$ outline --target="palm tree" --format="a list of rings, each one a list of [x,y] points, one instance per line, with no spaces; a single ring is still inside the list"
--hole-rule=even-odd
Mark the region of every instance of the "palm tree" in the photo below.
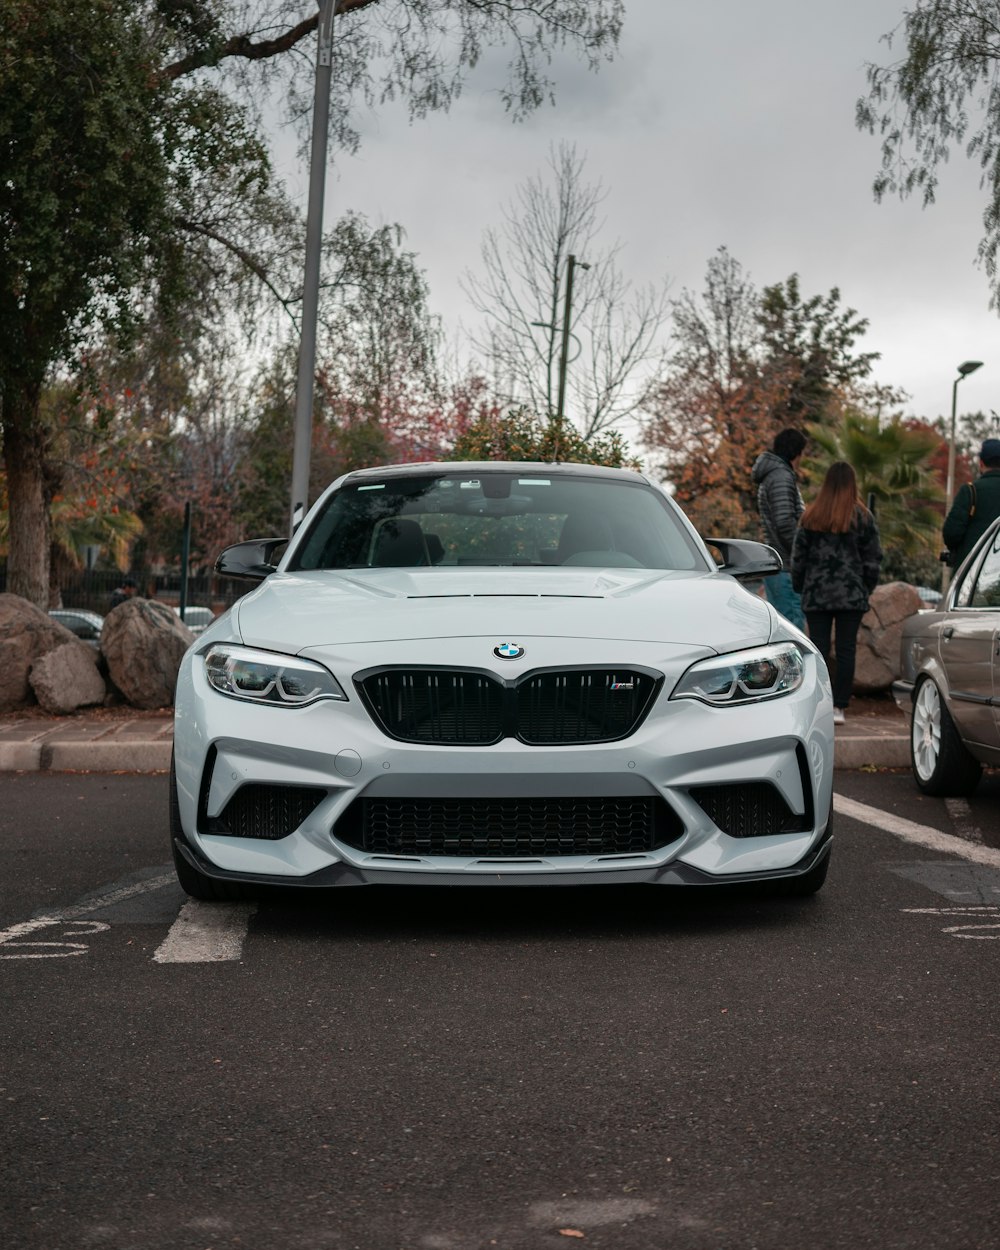
[[[855,409],[847,409],[838,425],[815,425],[808,427],[815,451],[805,464],[807,479],[815,491],[830,464],[838,460],[850,462],[856,473],[862,498],[873,503],[885,555],[882,570],[882,580],[903,580],[923,585],[939,575],[938,557],[940,538],[942,492],[930,462],[940,443],[940,436],[925,427],[912,427],[896,416],[886,422]]]

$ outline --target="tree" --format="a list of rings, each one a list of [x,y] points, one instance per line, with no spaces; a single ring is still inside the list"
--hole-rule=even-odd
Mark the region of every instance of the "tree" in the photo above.
[[[597,215],[604,196],[602,185],[582,182],[583,162],[573,145],[562,144],[550,155],[551,186],[539,177],[528,178],[504,212],[504,226],[486,231],[481,251],[483,276],[467,275],[466,290],[475,308],[485,318],[485,334],[476,344],[488,361],[504,401],[553,416],[558,413],[558,394],[568,256],[575,255],[586,267],[573,286],[571,335],[577,350],[566,384],[566,415],[571,415],[586,439],[636,411],[644,400],[649,377],[663,362],[657,340],[667,314],[665,286],[634,290],[623,277],[616,262],[620,246],[601,249],[598,239],[602,223]]]
[[[619,432],[611,431],[585,437],[565,420],[554,418],[541,422],[526,408],[510,410],[506,415],[486,415],[474,421],[456,442],[448,459],[479,461],[524,461],[545,463],[564,462],[605,465],[610,467],[641,468],[640,462],[633,457]]]
[[[867,380],[875,354],[857,350],[867,324],[853,309],[842,309],[836,287],[825,296],[803,297],[795,274],[759,293],[740,265],[723,247],[708,263],[705,286],[700,296],[686,290],[673,304],[674,348],[664,374],[647,406],[643,443],[658,456],[657,468],[674,486],[675,496],[700,528],[725,529],[735,536],[760,536],[752,473],[753,462],[781,428],[820,421],[837,427],[846,404],[882,403],[894,393],[869,386]]]
[[[38,405],[47,377],[89,344],[98,330],[129,331],[155,306],[165,315],[186,303],[214,320],[237,286],[247,327],[258,321],[248,306],[268,291],[277,306],[292,310],[297,296],[287,278],[300,234],[296,215],[274,181],[260,125],[258,102],[269,80],[283,74],[293,108],[302,104],[298,83],[311,80],[311,62],[302,43],[316,27],[316,16],[289,25],[283,0],[68,0],[38,6],[33,0],[3,0],[0,53],[0,413],[10,512],[9,589],[43,605],[48,595],[49,509],[53,493],[47,467],[51,438]],[[486,47],[502,42],[513,49],[510,73],[501,95],[512,114],[520,117],[552,95],[544,67],[554,46],[573,45],[593,67],[613,53],[622,26],[623,0],[528,0],[515,8],[505,0],[337,0],[338,106],[332,111],[339,140],[356,143],[352,103],[405,95],[415,115],[449,105]]]
[[[785,388],[785,399],[773,410],[776,425],[800,427],[805,422],[822,420],[841,393],[857,394],[859,386],[864,385],[880,353],[857,351],[857,344],[868,328],[868,320],[859,317],[854,309],[840,307],[840,291],[833,287],[826,296],[802,297],[797,273],[780,283],[764,288],[761,294],[757,320],[766,370]]]
[[[984,234],[977,249],[993,289],[992,305],[997,306],[999,294],[997,259],[1000,242],[1000,93],[997,76],[1000,65],[997,0],[918,0],[903,15],[904,56],[887,65],[868,65],[869,94],[856,102],[857,127],[881,137],[881,169],[872,186],[877,201],[890,191],[904,197],[918,193],[926,206],[935,200],[939,168],[955,146],[980,164],[987,203],[983,216]],[[898,31],[884,37],[890,48]]]
[[[648,406],[643,442],[658,458],[656,470],[674,485],[675,497],[699,528],[724,529],[734,536],[758,536],[755,499],[750,473],[754,458],[770,441],[775,430],[772,409],[785,393],[774,394],[774,378],[765,378],[761,360],[759,295],[740,264],[722,247],[708,263],[704,288],[700,295],[686,289],[673,304],[674,349],[667,369]]]

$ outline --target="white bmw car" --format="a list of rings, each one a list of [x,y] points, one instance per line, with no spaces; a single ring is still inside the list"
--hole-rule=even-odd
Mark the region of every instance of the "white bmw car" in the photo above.
[[[763,544],[709,538],[718,562],[672,499],[638,472],[570,464],[442,463],[367,469],[340,478],[317,501],[275,565],[280,539],[241,543],[221,554],[217,571],[261,583],[201,635],[183,660],[177,687],[170,816],[174,859],[182,888],[197,898],[239,898],[266,886],[619,884],[714,885],[773,883],[779,893],[812,894],[825,880],[830,853],[833,750],[832,702],[825,664],[806,638],[740,582],[780,570],[780,558]]]

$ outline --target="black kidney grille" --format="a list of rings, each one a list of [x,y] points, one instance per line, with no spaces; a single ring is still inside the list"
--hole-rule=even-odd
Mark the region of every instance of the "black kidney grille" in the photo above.
[[[250,838],[277,840],[293,833],[326,796],[326,790],[319,788],[248,784],[238,788],[218,817],[207,817],[201,822],[204,832]]]
[[[386,670],[368,677],[361,685],[369,709],[383,729],[393,737],[409,742],[459,745],[485,745],[499,741],[503,735],[503,686],[484,675],[465,671],[419,670],[414,671]]]
[[[365,704],[383,731],[393,738],[408,742],[463,746],[489,745],[511,736],[529,745],[571,745],[614,741],[632,734],[647,712],[662,679],[658,675],[627,669],[544,670],[508,683],[490,675],[468,670],[384,669],[358,679],[357,685]]]
[[[641,719],[656,687],[656,680],[648,674],[630,671],[585,670],[544,672],[530,676],[516,687],[517,707],[517,737],[528,745],[577,744],[615,740],[627,736]]]
[[[334,828],[335,836],[348,845],[370,854],[514,858],[543,856],[604,855],[648,852],[674,841],[683,832],[679,819],[663,800],[646,796],[594,798],[490,798],[468,799],[361,798],[355,801]]]
[[[809,811],[800,815],[793,813],[775,787],[766,781],[690,788],[689,793],[708,815],[715,825],[730,836],[742,838],[807,831],[811,826],[811,815]]]

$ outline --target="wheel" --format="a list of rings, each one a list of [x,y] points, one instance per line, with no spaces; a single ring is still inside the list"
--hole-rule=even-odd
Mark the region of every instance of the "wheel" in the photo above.
[[[930,678],[923,678],[915,691],[912,714],[910,739],[912,771],[918,786],[924,793],[937,796],[961,796],[971,794],[979,782],[983,767],[967,750],[956,728],[935,681]]]
[[[208,876],[189,863],[178,848],[177,839],[185,840],[180,818],[174,758],[172,754],[170,771],[169,820],[171,847],[176,874],[182,889],[193,898],[206,901],[232,901],[256,897],[253,888],[240,882],[220,881]]]

